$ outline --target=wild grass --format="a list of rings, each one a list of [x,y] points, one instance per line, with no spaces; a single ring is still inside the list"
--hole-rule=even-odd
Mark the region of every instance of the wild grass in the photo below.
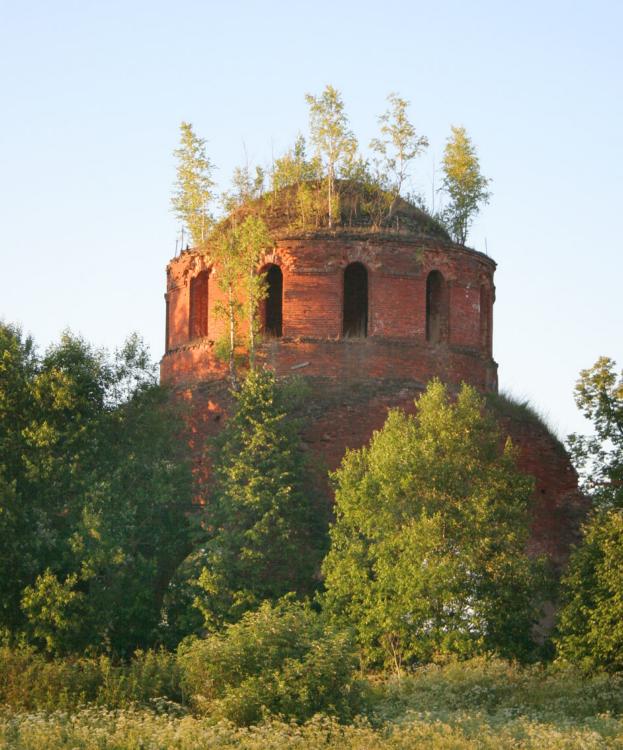
[[[0,705],[19,712],[57,709],[72,710],[87,704],[111,708],[118,708],[137,704],[149,705],[152,700],[171,700],[177,702],[182,700],[179,671],[175,654],[164,651],[137,652],[129,663],[114,663],[109,657],[49,659],[29,648],[12,649],[3,645],[0,649]]]
[[[10,750],[139,750],[203,750],[207,748],[238,748],[252,750],[276,750],[314,748],[364,750],[405,750],[410,749],[461,750],[480,748],[495,750],[589,750],[600,748],[623,748],[623,677],[615,675],[597,674],[589,676],[568,668],[541,665],[522,667],[497,659],[482,659],[423,667],[400,680],[376,676],[369,677],[367,710],[347,725],[319,714],[302,725],[270,717],[256,726],[241,728],[213,717],[194,715],[170,700],[151,698],[141,706],[128,703],[124,708],[108,708],[103,705],[87,705],[69,710],[28,710],[5,707],[0,710],[0,748]]]
[[[617,748],[623,747],[623,724],[617,719],[607,716],[594,717],[580,724],[565,721],[547,722],[509,715],[491,715],[480,712],[458,713],[443,719],[423,715],[410,717],[405,721],[376,728],[361,720],[345,726],[330,718],[318,716],[302,725],[273,720],[254,727],[238,728],[224,722],[213,724],[208,720],[189,716],[177,718],[129,709],[114,711],[101,708],[87,708],[74,715],[68,713],[0,715],[0,747],[12,750],[134,750],[206,750],[210,748],[239,748],[247,750],[275,750],[316,748],[362,750],[412,750],[416,748],[442,750],[465,750],[474,748],[496,750],[539,750]]]
[[[557,432],[550,423],[546,415],[534,404],[528,399],[519,399],[509,393],[503,391],[498,393],[491,393],[486,396],[487,402],[495,414],[520,422],[535,424],[542,428],[549,435],[560,449],[564,451],[564,446]]]

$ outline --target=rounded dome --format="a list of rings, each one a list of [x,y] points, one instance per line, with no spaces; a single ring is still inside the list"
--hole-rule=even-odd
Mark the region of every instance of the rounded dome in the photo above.
[[[442,224],[420,207],[401,197],[395,197],[375,186],[353,181],[337,181],[339,192],[339,215],[334,218],[333,227],[329,228],[325,205],[326,201],[323,182],[307,182],[286,187],[278,191],[271,191],[235,210],[217,225],[216,231],[228,226],[235,215],[238,222],[249,214],[260,215],[274,238],[296,237],[318,235],[368,234],[417,237],[451,241],[449,234]]]

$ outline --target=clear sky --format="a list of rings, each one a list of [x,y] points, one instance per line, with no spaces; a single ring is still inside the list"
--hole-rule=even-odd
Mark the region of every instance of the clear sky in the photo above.
[[[533,400],[561,435],[586,428],[574,405],[571,391],[580,370],[605,353],[623,365],[623,244],[621,199],[623,176],[623,2],[554,2],[408,1],[220,2],[86,0],[42,2],[0,0],[0,257],[2,261],[0,318],[19,323],[45,347],[67,326],[98,345],[114,348],[134,329],[142,333],[156,359],[163,353],[165,265],[174,252],[177,224],[169,208],[179,124],[184,118],[206,139],[222,190],[227,187],[233,168],[248,156],[252,163],[267,164],[308,127],[304,93],[319,93],[329,82],[342,92],[353,129],[364,146],[375,135],[387,93],[394,90],[411,102],[410,117],[431,145],[413,168],[413,187],[430,196],[435,163],[439,164],[451,123],[464,125],[477,146],[483,172],[492,179],[493,197],[474,227],[469,244],[492,255],[498,263],[493,345],[502,389]]]

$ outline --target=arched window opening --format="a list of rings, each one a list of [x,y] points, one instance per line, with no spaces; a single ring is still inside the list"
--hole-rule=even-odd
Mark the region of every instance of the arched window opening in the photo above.
[[[281,337],[283,329],[283,314],[282,310],[283,302],[283,276],[280,266],[272,264],[266,271],[267,295],[264,300],[262,315],[263,327],[263,331],[265,335],[275,337]]]
[[[189,323],[189,338],[192,339],[208,336],[208,293],[209,271],[204,270],[190,280],[190,288]]]
[[[368,324],[368,280],[367,271],[364,265],[358,262],[354,262],[347,266],[344,273],[343,318],[343,337],[366,337]]]
[[[492,302],[490,290],[483,284],[480,289],[480,324],[481,346],[485,353],[490,355],[492,350],[492,338],[491,334],[492,330]]]
[[[165,354],[169,352],[170,346],[170,304],[168,294],[165,294]]]
[[[435,270],[430,272],[427,279],[426,288],[426,338],[428,342],[435,344],[445,341],[447,337],[448,319],[446,285],[443,276],[440,272]]]

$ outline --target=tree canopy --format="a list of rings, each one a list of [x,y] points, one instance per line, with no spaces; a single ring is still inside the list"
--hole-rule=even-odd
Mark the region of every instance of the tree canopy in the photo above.
[[[212,179],[213,166],[206,153],[206,141],[198,136],[189,122],[182,122],[180,126],[181,136],[180,146],[174,152],[177,161],[175,189],[171,199],[172,208],[186,230],[194,246],[202,244],[205,240],[213,221],[209,206],[213,199],[213,191],[214,183]]]
[[[340,166],[352,159],[357,147],[357,142],[354,135],[350,129],[341,94],[332,85],[327,85],[320,96],[306,95],[310,114],[310,129],[311,139],[316,148],[318,158],[326,168],[328,223],[330,229],[333,225],[334,216],[339,212],[339,205],[335,206],[335,182]]]
[[[454,402],[444,385],[434,380],[417,402],[414,416],[392,410],[383,429],[374,434],[369,446],[348,452],[334,476],[336,491],[336,520],[330,531],[331,546],[323,567],[326,588],[325,605],[341,620],[355,628],[360,642],[372,659],[381,659],[399,671],[402,664],[411,660],[428,660],[441,653],[464,655],[493,650],[507,656],[524,657],[533,648],[531,629],[537,614],[535,607],[542,581],[539,563],[527,558],[525,551],[528,534],[528,509],[533,481],[516,470],[516,451],[508,441],[502,450],[497,428],[474,389],[464,384]]]
[[[617,375],[615,361],[601,356],[592,367],[582,371],[575,390],[576,403],[581,411],[592,423],[594,433],[589,436],[570,435],[569,446],[575,463],[581,475],[583,488],[593,503],[593,512],[584,529],[583,539],[571,556],[568,571],[562,582],[562,605],[558,626],[557,650],[561,659],[582,663],[591,668],[604,667],[613,670],[623,670],[623,373]]]
[[[451,126],[451,134],[446,143],[443,160],[443,187],[449,198],[449,203],[443,214],[443,218],[456,242],[464,246],[469,229],[482,204],[487,203],[490,197],[489,186],[490,180],[481,174],[479,161],[475,148],[464,127]]]
[[[593,424],[594,434],[589,436],[571,435],[568,442],[574,462],[580,473],[584,489],[591,497],[595,506],[601,508],[623,508],[623,372],[617,374],[615,361],[607,357],[600,357],[592,367],[581,371],[575,390],[575,401],[581,412]]]
[[[127,653],[157,641],[161,603],[170,576],[189,549],[192,530],[188,516],[193,496],[193,479],[182,441],[177,439],[181,424],[163,389],[157,385],[153,368],[138,337],[130,338],[112,360],[77,337],[66,334],[41,357],[31,341],[13,327],[0,324],[0,627],[15,635],[20,633],[56,653],[91,648]]]
[[[214,484],[206,519],[211,531],[203,556],[203,570],[199,578],[200,592],[196,601],[211,629],[224,622],[231,622],[266,599],[274,601],[291,591],[303,596],[314,591],[325,545],[327,517],[326,505],[315,498],[314,481],[302,449],[299,434],[300,423],[290,415],[295,391],[280,384],[269,370],[249,371],[238,392],[233,393],[236,402],[234,411],[216,442],[211,454]]]
[[[379,182],[392,196],[392,203],[400,196],[409,173],[409,165],[428,145],[428,139],[424,136],[417,135],[416,129],[409,119],[407,114],[408,102],[395,93],[391,93],[387,98],[389,105],[388,110],[379,117],[381,137],[373,139],[370,145],[373,151],[378,155],[380,162],[377,166],[377,178]]]
[[[269,225],[275,220],[281,226],[297,231],[333,230],[339,227],[366,227],[375,231],[416,230],[465,243],[469,228],[482,205],[488,201],[490,180],[482,176],[474,146],[464,128],[453,127],[443,158],[444,179],[442,189],[449,201],[444,211],[435,213],[434,206],[427,208],[425,199],[411,180],[412,164],[428,145],[428,138],[419,132],[409,116],[409,102],[397,93],[389,93],[387,110],[379,118],[379,134],[370,140],[368,152],[361,149],[351,127],[341,92],[328,84],[319,95],[305,94],[309,110],[308,138],[299,134],[290,148],[273,158],[270,165],[250,166],[248,160],[234,171],[231,187],[223,192],[221,203],[227,215],[242,210],[261,215]],[[175,152],[178,162],[178,177],[172,201],[175,211],[189,231],[196,247],[203,243],[213,222],[209,207],[213,199],[212,164],[205,154],[205,140],[196,135],[190,124],[182,122],[182,145]],[[405,201],[422,214],[417,221],[403,219]],[[270,191],[264,192],[266,175],[270,178]]]

